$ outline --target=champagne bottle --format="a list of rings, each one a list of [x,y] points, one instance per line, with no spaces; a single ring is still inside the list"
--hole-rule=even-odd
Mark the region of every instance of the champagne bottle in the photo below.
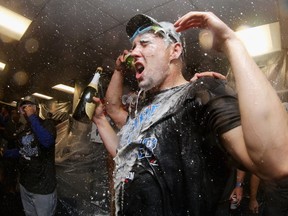
[[[96,107],[96,105],[93,101],[93,97],[99,97],[98,87],[99,85],[100,73],[104,70],[100,67],[98,67],[95,73],[93,78],[89,84],[88,85],[83,91],[81,95],[80,99],[74,111],[72,116],[74,119],[83,123],[90,123],[94,112]]]

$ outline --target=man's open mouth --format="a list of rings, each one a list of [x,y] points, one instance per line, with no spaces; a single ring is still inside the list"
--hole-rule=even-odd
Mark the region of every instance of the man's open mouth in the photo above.
[[[135,66],[136,73],[142,74],[141,73],[143,72],[144,68],[144,66],[140,63],[136,63]]]

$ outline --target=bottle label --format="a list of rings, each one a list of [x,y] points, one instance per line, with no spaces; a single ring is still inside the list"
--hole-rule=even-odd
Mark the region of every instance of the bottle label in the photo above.
[[[100,75],[97,67],[97,70],[92,80],[89,84],[84,90],[81,95],[80,99],[75,109],[72,117],[78,121],[85,123],[90,123],[94,113],[96,106],[97,105],[93,103],[93,96],[98,97],[98,86]]]
[[[93,116],[96,106],[96,104],[92,102],[90,103],[87,102],[85,105],[85,110],[86,114],[89,118],[91,120]]]

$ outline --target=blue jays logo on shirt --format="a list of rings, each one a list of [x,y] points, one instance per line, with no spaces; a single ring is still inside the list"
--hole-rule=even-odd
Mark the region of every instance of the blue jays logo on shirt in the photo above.
[[[34,156],[38,156],[39,153],[37,145],[35,145],[35,139],[34,134],[30,133],[26,133],[21,139],[21,143],[22,145],[20,149],[20,153],[24,158],[29,159],[29,157]]]
[[[144,147],[140,147],[139,150],[138,154],[138,158],[141,159],[145,157],[151,157],[154,149],[156,148],[157,144],[158,143],[157,138],[153,137],[151,137],[143,139],[141,143],[146,147],[146,149],[145,151]]]
[[[120,145],[124,146],[134,141],[135,142],[141,131],[143,125],[149,121],[153,121],[153,115],[159,106],[157,103],[156,105],[152,105],[145,108],[138,116],[133,119],[130,120],[126,126],[124,135],[121,139],[122,144]]]
[[[159,105],[155,104],[157,105],[151,105],[144,109],[143,112],[140,113],[138,117],[135,118],[133,124],[134,122],[134,127],[138,127],[139,126],[145,121],[148,119],[150,119],[155,112],[156,110],[159,106]]]

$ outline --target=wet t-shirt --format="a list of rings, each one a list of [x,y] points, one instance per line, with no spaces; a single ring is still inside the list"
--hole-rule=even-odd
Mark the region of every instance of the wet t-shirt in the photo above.
[[[240,118],[237,100],[234,93],[223,81],[210,78],[201,78],[195,82],[186,84],[162,91],[150,96],[147,100],[148,102],[134,118],[129,120],[119,133],[121,137],[117,155],[115,159],[116,165],[115,173],[116,209],[118,215],[213,215],[217,204],[220,199],[229,175],[229,168],[226,162],[226,155],[218,143],[218,136],[240,125]]]

